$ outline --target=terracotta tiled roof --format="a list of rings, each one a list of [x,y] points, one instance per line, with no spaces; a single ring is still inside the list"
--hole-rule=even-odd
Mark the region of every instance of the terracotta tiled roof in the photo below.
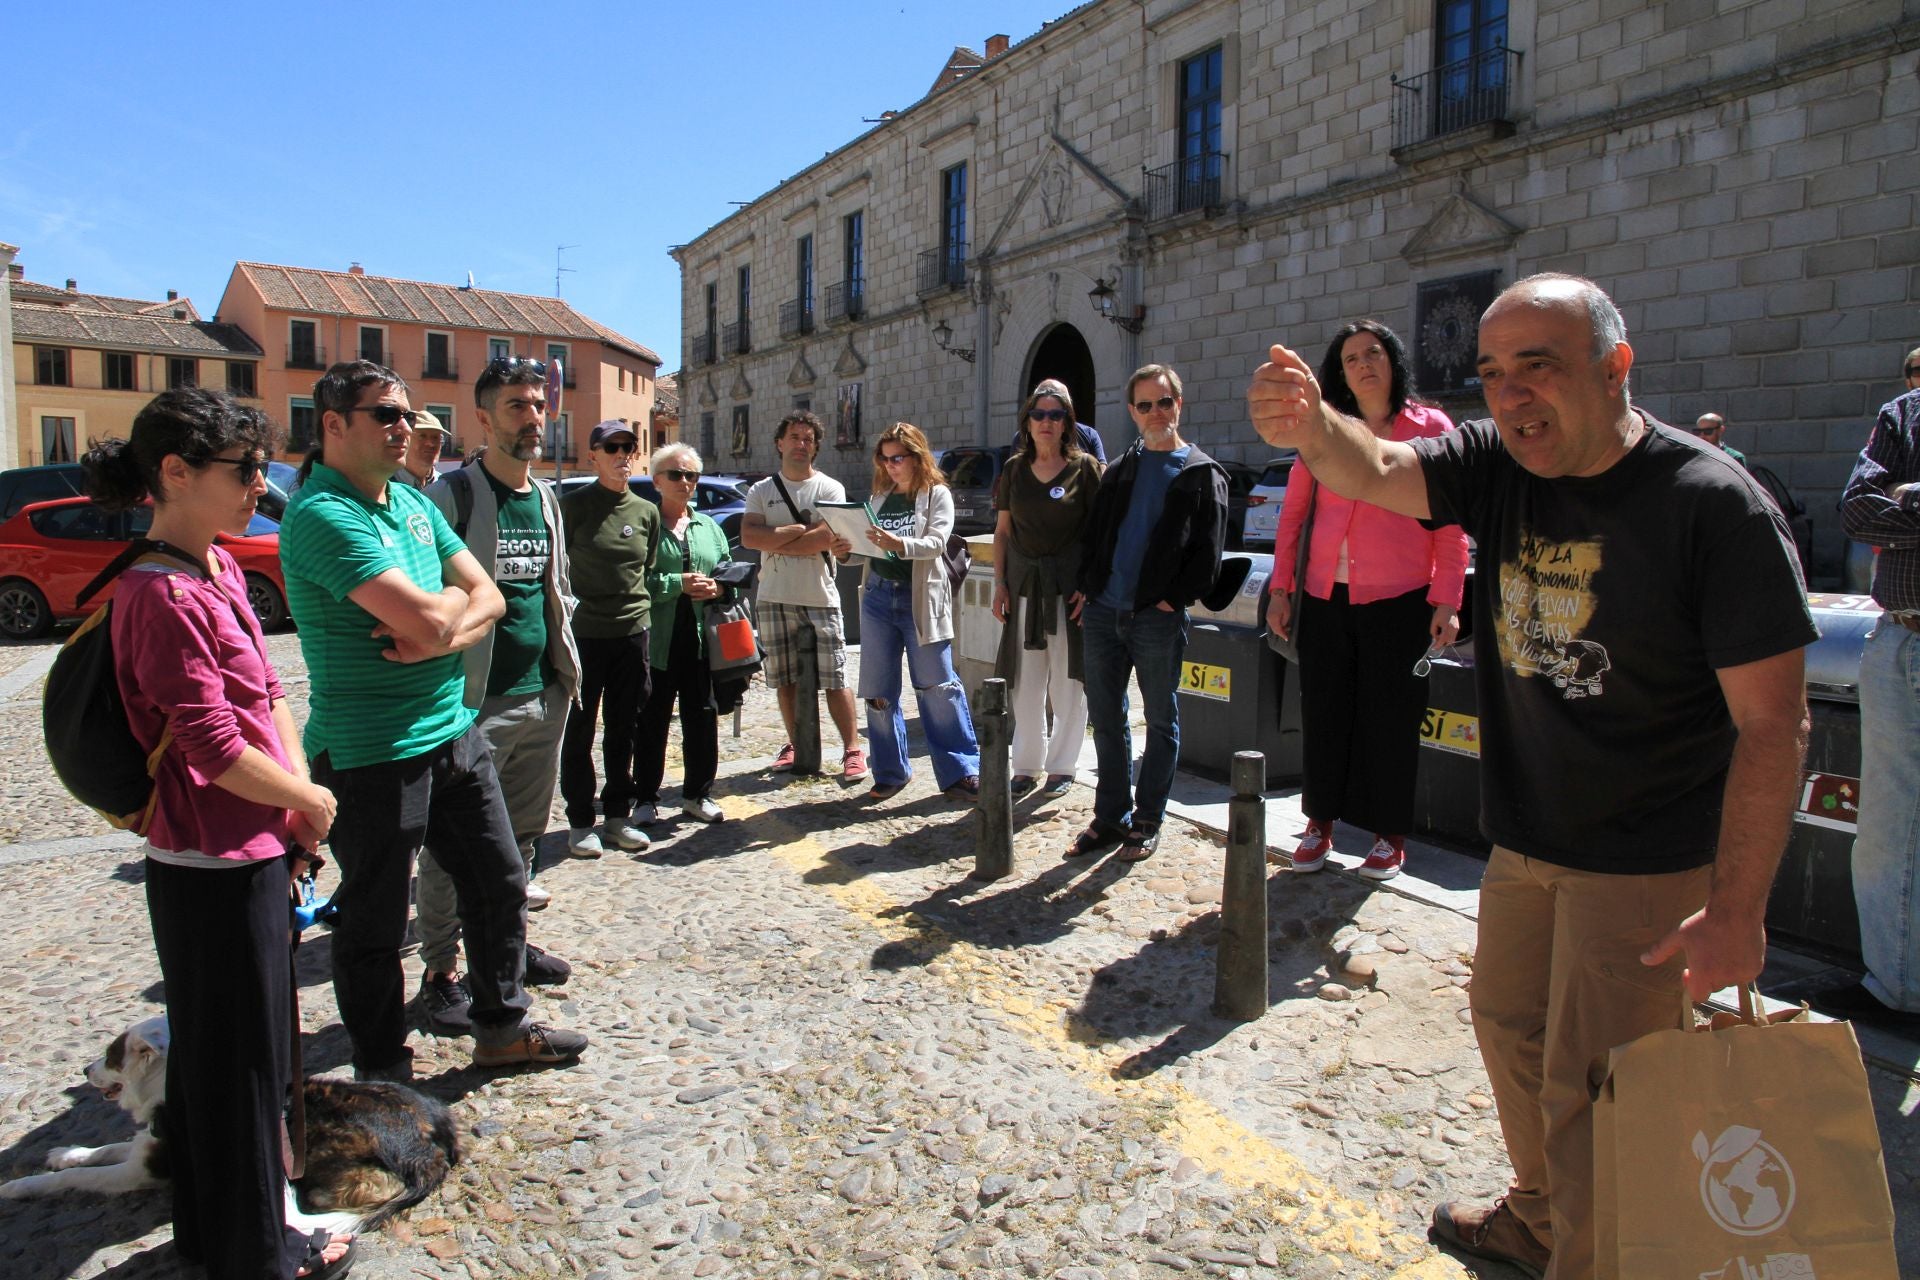
[[[152,301],[86,293],[24,280],[10,281],[10,290],[13,300],[33,302],[130,315],[153,315],[160,318],[170,319],[174,310],[184,310],[188,321],[200,320],[200,314],[189,297],[163,301]]]
[[[581,314],[560,299],[375,276],[240,261],[235,268],[251,282],[271,309],[404,322],[546,337],[558,336],[599,341],[659,366],[662,358],[649,348]]]
[[[169,303],[161,314],[142,314],[70,305],[48,305],[16,296],[12,304],[13,333],[16,341],[45,341],[88,347],[256,358],[263,354],[259,345],[236,325],[191,319],[173,319]]]
[[[656,412],[677,418],[679,411],[679,394],[676,380],[671,374],[656,379],[655,386],[654,408]]]

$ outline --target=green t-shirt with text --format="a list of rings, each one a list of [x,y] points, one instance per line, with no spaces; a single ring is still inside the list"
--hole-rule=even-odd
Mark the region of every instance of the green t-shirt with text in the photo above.
[[[915,521],[914,503],[910,497],[892,492],[872,515],[878,527],[898,537],[904,538],[913,535]],[[910,584],[912,577],[912,563],[889,552],[885,557],[874,560],[874,571],[891,581]]]
[[[338,472],[318,462],[289,503],[280,531],[280,552],[288,599],[311,680],[310,709],[303,740],[310,758],[327,752],[333,768],[352,768],[404,759],[426,752],[467,731],[477,714],[463,704],[464,678],[460,654],[448,654],[408,665],[383,657],[393,642],[373,635],[379,620],[346,597],[356,588],[385,571],[398,569],[420,590],[436,594],[443,588],[442,563],[465,548],[440,514],[418,490],[388,483],[384,502],[371,501]]]
[[[488,697],[521,695],[540,691],[556,677],[547,655],[546,575],[553,544],[538,492],[530,485],[526,492],[517,492],[502,484],[483,468],[477,468],[491,486],[497,503],[497,539],[493,577],[506,601],[506,611],[495,627],[486,693]]]

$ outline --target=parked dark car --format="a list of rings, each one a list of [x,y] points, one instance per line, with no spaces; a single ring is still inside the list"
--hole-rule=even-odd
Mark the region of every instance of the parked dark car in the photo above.
[[[1812,549],[1812,523],[1804,506],[1771,469],[1762,464],[1749,461],[1746,465],[1749,472],[1772,499],[1786,518],[1801,566],[1804,578],[1810,573]]]
[[[1011,451],[1007,445],[993,448],[969,447],[949,449],[939,456],[939,465],[952,492],[955,505],[955,532],[962,537],[992,533],[995,525],[993,494],[1000,472],[1005,466]]]

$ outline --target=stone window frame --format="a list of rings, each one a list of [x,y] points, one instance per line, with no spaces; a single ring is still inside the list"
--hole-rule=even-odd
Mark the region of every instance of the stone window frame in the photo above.
[[[1506,47],[1521,54],[1509,93],[1508,113],[1517,129],[1531,114],[1534,103],[1533,78],[1535,74],[1533,60],[1526,55],[1535,47],[1540,0],[1508,0]],[[1437,12],[1442,0],[1408,0],[1397,77],[1402,81],[1432,72],[1437,66],[1436,58],[1439,38]],[[1391,153],[1403,164],[1483,142],[1490,126],[1483,125],[1423,139]],[[1395,91],[1389,83],[1382,86],[1389,106],[1389,123],[1385,126],[1387,149],[1392,149],[1392,97]]]
[[[1232,166],[1242,151],[1239,134],[1241,97],[1244,83],[1237,9],[1230,8],[1211,12],[1182,12],[1154,29],[1150,38],[1150,58],[1158,67],[1154,93],[1155,113],[1148,169],[1160,169],[1181,159],[1181,79],[1185,63],[1217,46],[1221,52],[1221,152],[1227,157],[1229,186],[1238,185]]]
[[[379,335],[380,352],[381,358],[372,362],[388,368],[394,367],[394,354],[389,326],[382,324],[370,324],[361,321],[357,326],[355,336],[355,359],[371,359],[366,354],[368,333],[375,333]]]

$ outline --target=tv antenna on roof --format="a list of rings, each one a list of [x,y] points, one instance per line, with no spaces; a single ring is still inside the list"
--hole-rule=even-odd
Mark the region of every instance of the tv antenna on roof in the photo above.
[[[556,247],[556,262],[555,295],[556,299],[561,298],[561,273],[572,273],[576,270],[562,266],[560,256],[565,250],[582,246],[576,245],[562,245]]]

